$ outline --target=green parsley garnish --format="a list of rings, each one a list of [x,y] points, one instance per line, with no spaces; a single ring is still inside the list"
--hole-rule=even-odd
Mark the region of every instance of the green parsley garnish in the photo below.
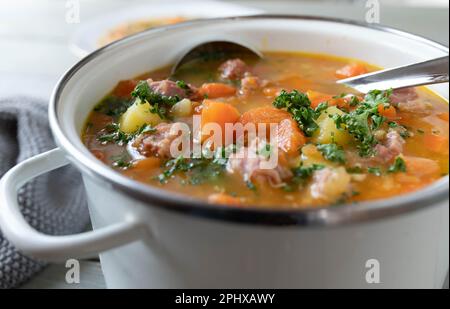
[[[180,101],[180,98],[177,96],[165,96],[153,91],[148,84],[144,79],[143,81],[139,81],[135,88],[131,94],[135,98],[140,100],[140,103],[148,102],[151,106],[150,112],[158,115],[162,119],[170,119],[169,110],[170,112],[171,107]]]
[[[311,103],[307,95],[301,92],[294,90],[290,93],[284,90],[282,90],[280,94],[273,103],[275,107],[280,109],[285,108],[292,116],[304,133],[308,137],[312,136],[314,132],[318,129],[318,125],[315,121],[319,116],[322,111],[327,108],[327,103],[321,103],[315,111],[311,106]]]
[[[97,140],[104,144],[109,143],[114,143],[120,146],[126,144],[133,139],[138,135],[145,133],[155,133],[156,129],[150,125],[142,125],[139,129],[132,133],[126,133],[120,130],[119,124],[115,123],[110,123],[100,132],[102,132],[98,137],[97,135]]]
[[[388,172],[390,173],[405,172],[406,172],[407,169],[405,161],[401,157],[397,156],[393,164],[388,168]]]
[[[345,153],[342,147],[334,143],[330,143],[332,144],[327,144],[317,145],[317,149],[321,152],[325,159],[329,160],[330,161],[338,163],[345,164],[346,160]]]
[[[381,176],[382,174],[382,172],[380,168],[378,167],[369,167],[367,170],[367,172],[376,176]]]
[[[100,103],[95,106],[94,111],[97,112],[102,113],[109,116],[117,118],[123,114],[132,104],[133,100],[112,95],[109,95],[103,99]]]
[[[373,133],[376,130],[386,121],[385,117],[381,116],[378,111],[378,106],[381,104],[387,105],[391,102],[389,98],[392,92],[391,90],[386,91],[374,90],[369,92],[355,110],[347,114],[341,115],[334,115],[331,117],[335,120],[336,127],[340,129],[344,127],[359,143],[357,146],[359,150],[359,155],[363,157],[372,155],[374,151],[373,148],[378,142]]]
[[[220,148],[215,151],[212,158],[207,158],[203,156],[199,158],[185,158],[181,156],[167,161],[164,166],[167,169],[157,177],[162,184],[167,183],[176,173],[188,173],[186,179],[188,179],[188,183],[194,185],[217,180],[218,177],[222,175],[228,162],[228,152],[230,151],[235,152],[235,145],[232,145],[233,147]]]

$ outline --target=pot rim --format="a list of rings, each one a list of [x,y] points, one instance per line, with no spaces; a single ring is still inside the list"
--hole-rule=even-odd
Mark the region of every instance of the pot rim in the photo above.
[[[141,183],[124,176],[97,160],[88,157],[69,140],[60,127],[57,115],[58,104],[65,86],[74,74],[78,72],[88,62],[112,48],[141,36],[157,35],[177,28],[197,26],[219,22],[261,19],[280,19],[321,21],[351,25],[389,33],[414,40],[448,53],[448,48],[434,41],[400,30],[380,25],[368,24],[351,20],[338,18],[319,17],[303,15],[262,15],[217,18],[184,22],[179,24],[151,29],[119,40],[109,44],[93,52],[82,59],[67,71],[56,84],[49,103],[49,121],[56,142],[69,156],[70,161],[83,172],[96,179],[108,183],[111,189],[121,192],[148,205],[168,210],[205,218],[222,220],[240,223],[279,226],[318,227],[338,226],[353,223],[375,220],[419,210],[435,205],[449,199],[449,175],[444,177],[423,189],[415,192],[391,198],[357,203],[344,204],[334,207],[327,206],[293,210],[272,208],[265,209],[254,207],[241,208],[223,205],[212,205],[203,201]]]

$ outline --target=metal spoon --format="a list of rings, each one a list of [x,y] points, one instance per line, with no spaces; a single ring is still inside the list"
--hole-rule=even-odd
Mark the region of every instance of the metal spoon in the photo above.
[[[259,59],[263,57],[262,53],[250,47],[242,45],[243,44],[227,41],[209,41],[201,44],[189,49],[176,63],[172,68],[172,75],[182,66],[187,63],[194,60],[202,58],[205,59],[215,59],[228,58],[234,55],[245,56]]]
[[[350,78],[338,80],[337,83],[344,84],[361,92],[366,93],[374,89],[383,90],[394,89],[399,89],[417,86],[433,84],[449,82],[449,56],[439,58],[409,65],[379,71]]]

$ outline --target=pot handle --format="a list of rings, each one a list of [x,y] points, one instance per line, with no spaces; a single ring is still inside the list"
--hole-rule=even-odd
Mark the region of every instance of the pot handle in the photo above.
[[[90,257],[107,250],[139,239],[145,232],[145,225],[132,218],[128,220],[95,230],[74,235],[60,236],[51,236],[39,232],[29,225],[22,215],[20,211],[17,199],[17,192],[28,181],[42,174],[69,164],[68,160],[62,150],[57,148],[35,156],[20,163],[7,172],[0,181],[0,228],[3,233],[19,250],[36,258],[48,261],[60,261],[69,258],[77,258]]]

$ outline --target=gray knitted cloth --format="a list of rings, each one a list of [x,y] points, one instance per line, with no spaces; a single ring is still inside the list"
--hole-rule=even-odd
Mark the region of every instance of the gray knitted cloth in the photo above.
[[[33,227],[42,232],[53,235],[66,235],[82,231],[86,226],[89,220],[85,197],[80,176],[73,167],[65,167],[48,174],[39,177],[27,184],[20,190],[18,200],[25,218]],[[22,97],[23,98],[6,99],[0,100],[0,177],[11,167],[27,158],[51,149],[55,147],[48,125],[47,114],[47,106],[46,102],[34,99]],[[16,250],[0,233],[0,288],[12,288],[23,284],[44,267],[45,263],[28,258]]]

